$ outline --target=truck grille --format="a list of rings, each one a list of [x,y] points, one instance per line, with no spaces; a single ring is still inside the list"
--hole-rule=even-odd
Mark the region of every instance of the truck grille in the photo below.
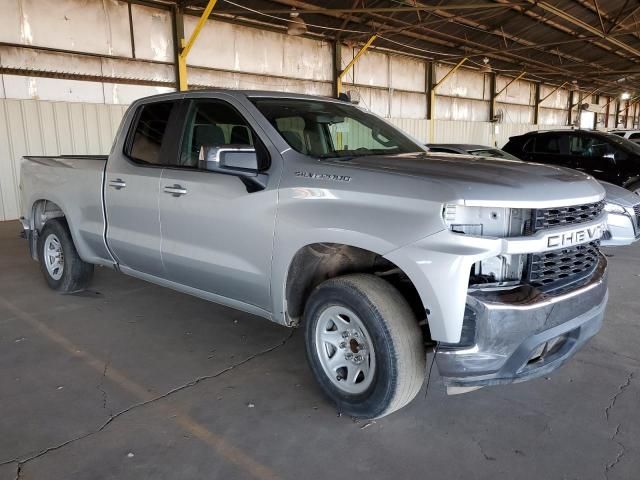
[[[604,207],[604,200],[599,202],[587,204],[534,210],[532,215],[533,231],[537,231],[558,226],[562,226],[582,223],[590,221],[597,218],[602,212]]]
[[[531,254],[527,274],[527,283],[546,291],[555,290],[577,282],[589,276],[596,268],[599,256],[599,240],[590,243],[552,251]]]
[[[637,204],[633,207],[636,219],[636,226],[639,227],[640,227],[640,204]]]

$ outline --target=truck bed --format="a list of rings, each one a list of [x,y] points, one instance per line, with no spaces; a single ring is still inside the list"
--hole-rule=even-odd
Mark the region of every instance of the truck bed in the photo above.
[[[102,198],[104,170],[108,156],[100,155],[63,155],[59,156],[23,156],[21,167],[21,197],[24,220],[33,221],[32,206],[41,199],[47,199],[48,209],[55,208],[51,203],[57,204],[65,213],[71,227],[71,232],[79,254],[86,261],[93,263],[104,263],[109,257],[103,237],[105,224]]]

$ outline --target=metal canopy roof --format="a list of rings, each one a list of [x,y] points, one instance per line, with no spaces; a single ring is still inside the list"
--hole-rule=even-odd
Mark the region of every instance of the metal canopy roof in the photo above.
[[[574,83],[582,90],[597,89],[596,93],[613,95],[638,89],[640,78],[640,2],[636,0],[560,0],[553,1],[519,0],[451,0],[429,1],[407,0],[219,0],[213,11],[213,17],[244,22],[258,22],[263,25],[285,30],[288,23],[297,20],[289,15],[294,7],[299,12],[299,16],[307,25],[309,35],[359,44],[365,42],[373,33],[378,35],[373,46],[437,61],[455,63],[465,56],[469,58],[467,65],[481,67],[485,56],[494,72],[514,76],[526,70],[525,78],[555,84]],[[206,4],[206,0],[186,0],[178,3],[189,13],[198,14]]]

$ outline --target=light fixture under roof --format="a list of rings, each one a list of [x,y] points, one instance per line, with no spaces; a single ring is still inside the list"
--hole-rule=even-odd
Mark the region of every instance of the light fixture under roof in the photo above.
[[[294,8],[290,14],[290,19],[287,24],[287,35],[298,36],[307,33],[307,26],[305,21],[299,16],[299,12]]]
[[[492,69],[489,63],[490,61],[491,60],[487,57],[485,57],[482,59],[483,65],[479,68],[479,72],[484,73],[491,73]]]
[[[628,92],[625,92],[621,94],[621,99],[624,100],[628,100],[631,96]]]

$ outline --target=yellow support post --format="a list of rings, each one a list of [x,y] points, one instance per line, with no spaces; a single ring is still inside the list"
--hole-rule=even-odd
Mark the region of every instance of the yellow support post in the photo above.
[[[514,78],[505,85],[502,89],[495,93],[494,98],[494,100],[502,93],[512,84],[523,77],[526,73],[527,72],[523,71],[518,76]]]
[[[183,38],[181,40],[181,50],[178,59],[178,65],[179,87],[180,91],[184,91],[188,90],[187,75],[187,57],[206,21],[209,17],[213,9],[217,2],[217,0],[209,0],[209,1],[200,18],[194,30],[187,41]]]
[[[567,82],[563,82],[560,86],[558,86],[555,88],[544,97],[540,99],[539,104],[540,104],[544,101],[550,97],[559,90],[565,85],[567,84]]]
[[[429,118],[429,140],[432,144],[435,140],[435,105],[436,89],[441,85],[463,65],[468,59],[468,57],[464,57],[439,81],[434,83],[429,93],[430,96],[429,101],[429,105],[431,110]]]
[[[342,78],[346,75],[356,62],[363,53],[365,53],[377,37],[374,33],[370,38],[356,54],[346,67],[341,71],[337,77],[336,82],[336,87],[337,93],[339,96],[342,91]]]

